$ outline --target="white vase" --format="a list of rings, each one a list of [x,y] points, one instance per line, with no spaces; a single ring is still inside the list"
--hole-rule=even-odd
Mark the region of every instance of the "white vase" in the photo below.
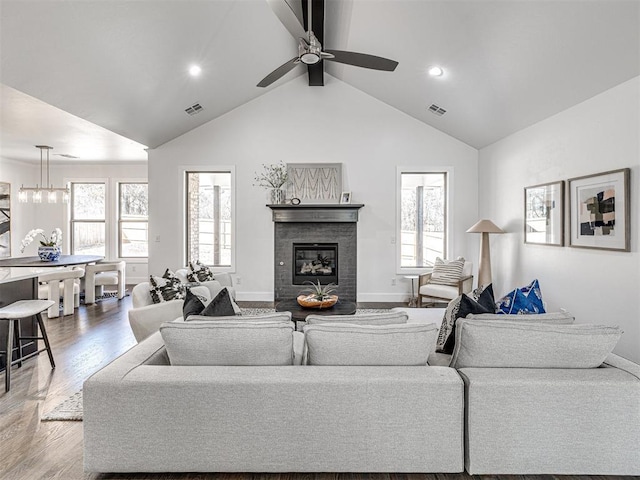
[[[273,204],[280,204],[285,203],[285,190],[281,189],[272,189],[270,192],[270,203]]]

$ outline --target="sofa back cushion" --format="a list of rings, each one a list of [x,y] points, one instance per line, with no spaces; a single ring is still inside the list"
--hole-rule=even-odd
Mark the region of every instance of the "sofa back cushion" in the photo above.
[[[549,312],[541,314],[500,314],[494,313],[474,314],[470,314],[465,317],[467,319],[504,321],[523,322],[530,322],[556,324],[573,324],[576,318],[569,312],[565,310],[561,310],[556,312]]]
[[[293,364],[293,324],[288,321],[255,321],[239,320],[201,321],[194,320],[187,322],[171,322],[162,324],[160,331],[165,343],[171,365],[225,365],[248,366],[269,365],[273,366]]]
[[[360,366],[371,365],[379,366],[418,365],[426,365],[430,353],[434,351],[438,328],[433,324],[364,325],[325,323],[327,324],[306,325],[304,329],[305,339],[305,363],[309,365],[356,365]]]
[[[204,322],[264,322],[278,322],[291,323],[291,312],[278,312],[272,313],[254,315],[226,316],[214,316],[192,315],[189,318],[189,322],[195,321]]]
[[[516,321],[518,322],[465,319],[459,319],[456,326],[456,342],[450,366],[457,369],[469,367],[504,368],[594,368],[600,366],[609,353],[613,350],[622,333],[619,327],[581,324],[551,324]]]
[[[387,311],[389,312],[349,315],[317,315],[311,314],[306,317],[306,325],[313,325],[329,323],[346,323],[358,325],[379,325],[402,324],[407,323],[408,317],[407,312],[397,311]]]

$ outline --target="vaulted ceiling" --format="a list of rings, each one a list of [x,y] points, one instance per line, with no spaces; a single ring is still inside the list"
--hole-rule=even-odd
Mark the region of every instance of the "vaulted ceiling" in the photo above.
[[[70,1],[2,1],[0,7],[1,157],[34,160],[35,143],[53,145],[57,152],[76,156],[83,160],[137,160],[146,158],[143,147],[156,147],[247,102],[306,71],[298,67],[264,90],[255,86],[266,74],[297,54],[297,43],[264,0]],[[481,148],[640,74],[640,2],[633,0],[522,0],[417,1],[413,0],[325,0],[324,47],[367,53],[399,61],[395,72],[383,72],[326,62],[324,71],[386,103],[474,147]],[[446,72],[440,77],[429,77],[427,68],[439,64]],[[191,64],[200,64],[203,73],[196,78],[186,72]],[[434,103],[447,111],[443,116],[434,115],[427,108]],[[184,110],[197,103],[204,109],[191,117]]]

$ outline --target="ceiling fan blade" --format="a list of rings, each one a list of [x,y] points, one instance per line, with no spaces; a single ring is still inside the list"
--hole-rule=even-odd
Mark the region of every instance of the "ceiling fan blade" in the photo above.
[[[257,87],[267,87],[290,71],[300,63],[298,57],[293,58],[277,68],[269,74],[257,84]]]
[[[394,71],[398,64],[398,62],[385,58],[372,55],[346,51],[324,49],[325,53],[333,54],[334,58],[327,58],[324,60],[337,62],[375,70],[390,71]]]
[[[272,10],[281,22],[294,38],[307,38],[307,34],[303,27],[302,7],[300,2],[296,2],[293,0],[266,0]]]

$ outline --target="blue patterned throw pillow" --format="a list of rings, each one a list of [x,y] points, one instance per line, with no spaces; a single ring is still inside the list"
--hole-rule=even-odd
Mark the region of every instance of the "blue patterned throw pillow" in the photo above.
[[[497,304],[497,313],[502,314],[539,314],[546,313],[542,299],[541,291],[538,280],[534,279],[530,284],[524,287],[515,289],[503,297]]]

